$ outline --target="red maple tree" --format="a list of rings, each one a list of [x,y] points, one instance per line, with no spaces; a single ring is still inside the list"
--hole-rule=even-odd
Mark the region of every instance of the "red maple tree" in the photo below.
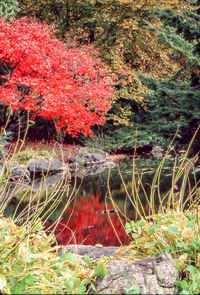
[[[21,109],[31,113],[33,118],[38,117],[42,117],[49,120],[54,120],[56,128],[61,129],[70,134],[75,136],[80,132],[87,136],[92,135],[91,127],[96,124],[104,124],[105,115],[111,106],[112,94],[111,80],[108,76],[108,73],[106,68],[98,57],[98,52],[91,46],[87,46],[79,48],[70,48],[63,42],[54,37],[55,33],[55,29],[45,23],[41,23],[25,18],[9,21],[0,18],[0,101],[6,106],[11,106],[13,112]]]

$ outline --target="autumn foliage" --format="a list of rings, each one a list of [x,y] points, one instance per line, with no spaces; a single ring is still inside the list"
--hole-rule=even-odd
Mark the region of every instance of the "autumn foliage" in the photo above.
[[[61,41],[54,37],[55,32],[54,28],[44,23],[40,23],[26,18],[22,18],[9,22],[0,18],[0,100],[6,106],[11,106],[12,111],[23,110],[30,112],[33,119],[36,117],[42,117],[49,120],[54,120],[56,128],[61,129],[74,136],[81,132],[86,136],[91,135],[91,127],[96,124],[103,124],[105,115],[111,104],[112,94],[111,81],[108,76],[107,70],[98,57],[98,52],[91,46],[86,46],[79,48],[69,47]]]

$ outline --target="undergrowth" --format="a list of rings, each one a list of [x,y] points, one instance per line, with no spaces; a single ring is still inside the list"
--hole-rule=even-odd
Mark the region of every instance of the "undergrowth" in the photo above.
[[[54,235],[47,236],[40,222],[33,227],[17,226],[12,219],[6,219],[1,216],[0,221],[0,254],[1,258],[0,265],[0,292],[4,294],[86,294],[91,287],[95,291],[94,284],[96,277],[105,275],[106,271],[104,264],[101,260],[95,262],[88,258],[82,258],[79,256],[68,252],[60,257],[57,254],[57,247],[51,247],[55,241]]]
[[[155,256],[164,253],[170,253],[175,262],[180,275],[180,279],[177,283],[180,294],[199,294],[200,290],[200,221],[200,181],[196,174],[195,168],[200,156],[196,155],[189,157],[190,150],[193,142],[200,128],[199,126],[184,154],[175,158],[173,166],[171,169],[171,185],[164,194],[161,191],[161,183],[163,172],[168,155],[173,148],[173,142],[169,146],[167,151],[160,163],[154,174],[152,182],[147,184],[147,188],[143,185],[142,174],[138,171],[134,158],[133,161],[133,166],[131,188],[128,188],[119,168],[119,173],[124,190],[126,194],[124,202],[129,203],[135,213],[135,219],[131,221],[128,217],[117,205],[112,195],[110,188],[110,173],[108,179],[108,198],[113,204],[113,206],[118,213],[118,217],[122,220],[121,217],[126,219],[125,229],[131,240],[131,244],[123,248],[117,253],[123,255],[129,253],[128,257],[134,261],[143,259],[149,256]],[[141,200],[141,195],[145,200],[146,207]]]
[[[179,287],[181,294],[199,294],[200,290],[200,281],[197,279],[200,278],[200,227],[199,223],[200,215],[200,208],[198,205],[195,209],[183,211],[173,209],[169,210],[164,213],[160,213],[135,221],[127,222],[125,226],[127,232],[131,237],[133,241],[130,245],[126,247],[124,251],[131,252],[133,255],[134,259],[142,259],[148,256],[156,256],[163,253],[170,253],[175,261],[178,270],[180,274],[185,274],[185,278],[177,282],[177,286]]]

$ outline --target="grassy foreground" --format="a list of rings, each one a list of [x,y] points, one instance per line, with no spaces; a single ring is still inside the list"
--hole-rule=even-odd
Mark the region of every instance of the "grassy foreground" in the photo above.
[[[97,277],[106,275],[106,265],[109,259],[102,258],[95,261],[87,257],[82,257],[78,255],[67,253],[60,257],[56,254],[59,246],[51,246],[56,244],[55,238],[52,234],[47,236],[40,222],[33,227],[17,226],[12,219],[0,217],[0,254],[1,258],[0,267],[0,291],[4,294],[88,294],[90,289],[95,294],[95,281]],[[143,259],[148,256],[155,256],[161,253],[167,252],[171,254],[175,261],[180,274],[180,281],[177,282],[180,294],[199,294],[200,290],[200,241],[199,237],[200,233],[199,221],[200,213],[199,209],[195,212],[188,211],[184,213],[179,211],[172,210],[165,213],[165,215],[159,214],[149,217],[149,220],[142,219],[136,222],[133,221],[126,224],[127,233],[131,235],[133,239],[129,246],[124,247],[117,253],[122,257],[129,252],[129,259],[134,261]]]
[[[200,294],[200,227],[199,223],[200,217],[200,208],[199,206],[194,210],[190,210],[183,212],[179,210],[169,210],[164,213],[166,214],[159,213],[144,219],[134,222],[133,221],[126,224],[127,232],[133,237],[133,242],[122,251],[127,252],[131,252],[134,258],[141,260],[146,257],[158,255],[162,253],[170,253],[175,261],[178,270],[180,274],[180,281],[176,282],[181,294]]]
[[[54,235],[47,236],[40,222],[34,227],[17,226],[12,219],[8,219],[0,217],[0,254],[1,258],[0,267],[0,293],[7,294],[86,294],[91,287],[95,290],[94,284],[96,277],[105,275],[106,271],[103,261],[100,259],[97,261],[93,261],[88,258],[81,258],[81,256],[69,253],[65,254],[60,258],[57,254],[57,246],[51,247],[55,241]]]

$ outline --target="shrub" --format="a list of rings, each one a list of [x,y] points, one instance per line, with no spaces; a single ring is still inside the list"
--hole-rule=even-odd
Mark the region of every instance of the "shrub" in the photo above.
[[[23,110],[31,114],[31,118],[41,117],[49,120],[53,120],[57,129],[75,136],[79,133],[83,133],[86,137],[92,134],[91,127],[96,124],[104,124],[104,116],[110,107],[112,95],[112,91],[106,68],[102,65],[97,52],[92,46],[85,46],[81,48],[68,48],[65,44],[54,37],[55,30],[51,27],[44,23],[40,23],[26,18],[22,18],[8,22],[3,19],[0,20],[0,89],[1,103],[5,106],[10,106],[12,112]]]

